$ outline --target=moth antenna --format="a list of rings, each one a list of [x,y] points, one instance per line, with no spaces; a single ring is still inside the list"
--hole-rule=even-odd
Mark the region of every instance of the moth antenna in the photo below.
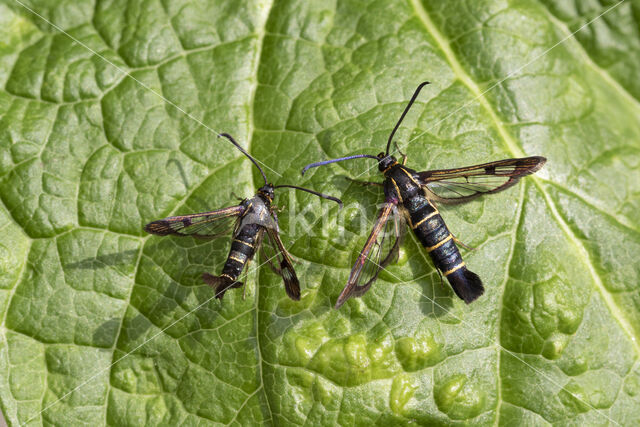
[[[401,124],[404,118],[412,106],[423,87],[431,82],[425,81],[418,86],[409,102],[391,133],[388,140],[385,155],[388,155],[391,142],[397,130]]]
[[[241,151],[244,155],[250,159],[253,164],[257,167],[261,174],[264,180],[265,185],[267,185],[267,179],[265,174],[262,169],[254,158],[249,154],[236,142],[232,136],[226,133],[222,133],[218,135],[218,137],[222,137],[221,136],[226,138]]]
[[[361,158],[371,158],[377,160],[379,159],[376,156],[364,154],[359,155],[355,155],[340,158],[317,162],[306,165],[302,170],[301,174],[303,175],[308,169],[324,165],[338,162],[346,160]]]
[[[319,197],[334,201],[339,204],[340,208],[342,208],[343,204],[341,200],[335,197],[327,195],[305,188],[297,186],[289,185],[278,185],[273,188],[292,188],[298,190],[304,191],[315,195]]]

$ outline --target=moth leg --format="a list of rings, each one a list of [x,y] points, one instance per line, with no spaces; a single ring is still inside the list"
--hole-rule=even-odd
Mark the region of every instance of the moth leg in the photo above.
[[[244,201],[244,198],[242,198],[238,196],[233,192],[231,194],[232,198],[233,197],[240,201]]]
[[[383,184],[378,182],[374,182],[355,180],[354,179],[347,177],[345,177],[347,180],[353,183],[364,186],[378,186],[382,187],[384,185]]]
[[[245,277],[242,288],[243,288],[242,295],[242,300],[245,301],[246,297],[246,287],[247,281]]]
[[[402,163],[403,166],[406,165],[407,155],[401,151],[397,143],[398,142],[394,140],[394,144],[397,151],[401,156],[403,158]]]
[[[246,298],[246,289],[248,280],[249,268],[251,261],[251,259],[250,259],[246,262],[245,267],[245,272],[243,284],[243,292],[242,296],[243,302]]]
[[[462,242],[453,235],[451,236],[456,244],[461,246],[467,250],[472,251],[476,250],[476,248],[467,245]]]

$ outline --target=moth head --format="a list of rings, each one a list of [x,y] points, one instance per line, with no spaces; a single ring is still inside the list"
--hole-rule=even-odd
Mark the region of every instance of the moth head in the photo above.
[[[271,184],[267,184],[263,186],[258,190],[258,194],[265,197],[265,198],[269,200],[269,202],[273,201],[274,195],[274,186]]]
[[[389,168],[390,167],[397,163],[397,161],[395,157],[391,155],[384,155],[386,154],[382,152],[377,155],[377,156],[379,164],[378,166],[380,171],[383,172]]]

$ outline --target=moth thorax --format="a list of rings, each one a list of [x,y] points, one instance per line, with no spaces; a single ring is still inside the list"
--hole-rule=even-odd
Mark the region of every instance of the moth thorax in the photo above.
[[[379,155],[378,157],[380,158],[378,167],[381,172],[383,172],[390,168],[392,166],[397,163],[397,161],[395,157],[390,155],[382,157]]]

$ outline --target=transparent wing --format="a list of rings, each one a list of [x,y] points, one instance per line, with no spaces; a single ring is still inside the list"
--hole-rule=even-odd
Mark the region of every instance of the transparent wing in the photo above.
[[[420,172],[416,175],[419,180],[431,197],[441,203],[450,204],[467,202],[483,195],[495,193],[506,189],[516,184],[521,177],[532,174],[541,168],[547,160],[543,157],[534,156],[525,158],[509,159],[461,168]]]
[[[266,240],[266,244],[260,246],[260,250],[261,264],[268,263],[270,267],[276,274],[281,275],[281,271],[279,259],[279,251],[276,243],[275,245],[270,238]],[[268,223],[271,225],[265,228],[272,228],[277,231],[279,230],[277,215],[276,211],[274,209],[271,213],[272,215],[269,219]]]
[[[270,237],[266,243],[260,247],[261,265],[267,263],[274,272],[279,275],[281,274],[281,270],[279,266],[278,257],[278,252],[274,244],[272,243]]]
[[[287,295],[293,300],[300,300],[300,288],[298,279],[292,264],[292,259],[281,241],[277,228],[266,227],[269,238],[268,243],[264,245],[264,251],[263,256],[268,257],[267,260],[275,272],[282,277]]]
[[[376,280],[381,270],[396,259],[405,230],[405,224],[404,217],[399,213],[397,205],[391,202],[386,202],[380,210],[376,221],[363,249],[355,262],[346,285],[337,300],[335,308],[342,306],[346,300],[352,297],[358,297],[364,294]]]
[[[195,214],[169,217],[149,223],[144,227],[145,231],[149,233],[163,236],[172,234],[182,236],[191,236],[203,238],[214,238],[228,233],[233,229],[236,221],[245,211],[245,206],[238,205],[213,211]]]

